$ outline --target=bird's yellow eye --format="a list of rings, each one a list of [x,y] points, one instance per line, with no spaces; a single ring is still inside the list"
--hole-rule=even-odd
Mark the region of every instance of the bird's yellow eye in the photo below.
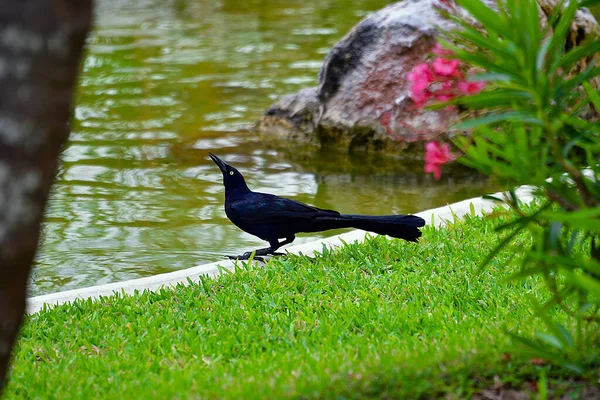
[[[230,175],[234,175],[234,171],[230,171],[229,173]]]

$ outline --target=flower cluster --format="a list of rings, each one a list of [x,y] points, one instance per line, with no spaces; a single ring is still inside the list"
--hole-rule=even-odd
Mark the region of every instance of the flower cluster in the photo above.
[[[440,101],[448,101],[460,95],[464,94],[469,95],[479,93],[485,86],[485,82],[476,82],[466,81],[464,74],[460,70],[460,61],[449,58],[452,53],[442,48],[438,42],[432,51],[434,54],[439,55],[431,62],[424,62],[414,67],[412,71],[408,73],[407,80],[411,82],[410,93],[410,97],[418,108],[422,108],[427,102],[433,99]]]
[[[446,143],[441,145],[436,141],[431,141],[425,144],[425,173],[433,173],[435,179],[439,180],[441,176],[441,166],[446,163],[454,159],[450,152],[449,145]]]
[[[432,51],[437,56],[433,61],[420,63],[411,70],[407,76],[407,80],[411,82],[410,91],[410,97],[418,109],[423,108],[428,101],[433,100],[445,102],[462,95],[470,95],[479,93],[485,86],[484,82],[467,81],[464,74],[460,69],[461,65],[459,61],[451,58],[452,52],[445,49],[438,42]],[[427,142],[425,148],[425,172],[434,174],[434,179],[439,180],[441,176],[441,166],[456,158],[450,152],[448,144],[440,145],[437,141]]]

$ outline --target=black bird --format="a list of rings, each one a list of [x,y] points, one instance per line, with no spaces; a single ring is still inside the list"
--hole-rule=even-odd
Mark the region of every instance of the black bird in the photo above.
[[[210,152],[209,157],[215,162],[222,172],[225,189],[225,211],[228,218],[237,226],[244,231],[269,242],[270,247],[256,250],[255,256],[282,255],[275,251],[282,246],[295,241],[295,234],[301,232],[316,232],[340,228],[354,228],[415,242],[422,234],[418,228],[425,226],[425,220],[417,216],[411,215],[399,215],[377,216],[342,214],[336,211],[321,209],[292,200],[265,193],[251,192],[240,172]],[[234,259],[248,259],[253,252],[247,252],[237,257],[228,257]]]

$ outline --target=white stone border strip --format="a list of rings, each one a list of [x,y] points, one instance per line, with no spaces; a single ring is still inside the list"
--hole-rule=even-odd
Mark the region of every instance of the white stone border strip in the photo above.
[[[197,282],[202,275],[213,277],[220,275],[224,269],[234,270],[234,261],[227,260],[201,265],[187,269],[148,277],[83,288],[28,298],[27,303],[27,314],[39,312],[45,304],[49,306],[72,302],[77,299],[98,298],[102,296],[113,296],[116,292],[132,294],[136,291],[155,291],[162,287],[167,287],[179,284],[187,285],[189,281]],[[494,202],[479,197],[466,200],[446,206],[421,212],[416,214],[426,220],[427,224],[438,226],[453,220],[454,216],[461,217],[470,213],[472,208],[477,215],[489,211],[495,206]],[[322,252],[324,244],[328,247],[342,247],[343,243],[360,242],[364,240],[366,232],[356,230],[350,232],[316,241],[290,247],[285,250],[291,253],[312,255],[316,252]],[[527,204],[533,200],[532,187],[520,187],[516,192],[519,199]],[[500,198],[505,194],[501,192],[492,196]]]

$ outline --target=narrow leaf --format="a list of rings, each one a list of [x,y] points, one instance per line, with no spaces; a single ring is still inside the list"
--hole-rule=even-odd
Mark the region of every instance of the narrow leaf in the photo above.
[[[594,106],[597,110],[600,110],[600,92],[596,91],[589,83],[590,82],[584,82],[583,85],[588,95],[590,100]],[[595,126],[598,127],[597,123]]]
[[[577,62],[582,59],[593,55],[600,51],[600,40],[595,40],[582,46],[576,47],[561,57],[558,61],[558,66],[562,68],[563,67],[569,67]]]
[[[481,23],[485,27],[488,32],[493,31],[505,37],[512,37],[514,33],[513,27],[507,25],[496,12],[489,8],[489,7],[479,0],[460,0],[456,2],[465,9]]]
[[[483,117],[473,119],[456,124],[454,128],[459,130],[470,129],[484,125],[489,125],[501,122],[505,122],[518,121],[522,123],[530,123],[542,126],[544,122],[531,113],[526,111],[508,111],[510,112],[498,113],[491,113]]]

